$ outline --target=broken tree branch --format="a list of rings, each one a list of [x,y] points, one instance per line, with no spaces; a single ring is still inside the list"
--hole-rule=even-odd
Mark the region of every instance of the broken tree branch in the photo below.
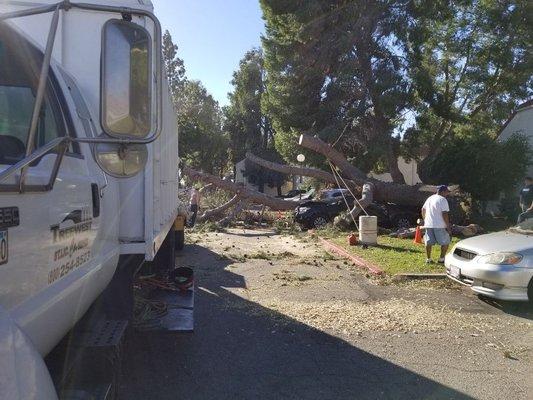
[[[289,175],[306,176],[316,178],[324,181],[330,183],[335,183],[335,179],[332,174],[322,170],[313,168],[288,165],[285,165],[265,160],[249,152],[246,153],[246,158],[252,162],[262,167],[279,172],[285,174]]]
[[[297,206],[295,202],[279,199],[254,190],[249,189],[243,186],[237,184],[229,180],[224,180],[213,175],[195,170],[185,165],[182,170],[183,174],[195,181],[201,181],[205,183],[211,183],[219,188],[233,193],[237,195],[242,199],[253,203],[262,204],[269,207],[273,210],[279,211],[290,210],[294,209]]]
[[[218,216],[231,207],[240,201],[240,199],[239,195],[235,194],[229,201],[225,203],[218,207],[205,211],[202,215],[198,217],[198,222],[202,222],[204,221]]]

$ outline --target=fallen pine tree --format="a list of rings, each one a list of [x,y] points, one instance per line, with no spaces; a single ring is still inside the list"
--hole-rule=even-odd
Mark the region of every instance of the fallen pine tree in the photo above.
[[[330,145],[324,142],[319,137],[301,134],[298,145],[323,155],[336,169],[332,173],[314,168],[280,164],[263,159],[249,152],[245,155],[248,160],[262,167],[289,175],[307,176],[338,185],[346,184],[358,199],[354,207],[349,213],[356,218],[361,212],[361,207],[365,207],[375,200],[408,206],[421,206],[428,197],[436,192],[436,186],[421,184],[413,186],[382,181],[369,177],[362,171],[347,161],[343,154]],[[225,211],[235,205],[242,207],[243,202],[262,204],[276,211],[294,210],[296,203],[273,197],[245,187],[228,180],[224,180],[216,176],[195,170],[185,165],[182,171],[185,176],[194,181],[201,181],[208,185],[213,185],[234,194],[233,198],[228,202],[212,210],[207,211],[199,218],[206,219],[220,215]]]

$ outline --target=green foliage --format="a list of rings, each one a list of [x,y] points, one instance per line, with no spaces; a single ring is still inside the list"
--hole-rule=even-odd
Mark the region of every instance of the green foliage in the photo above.
[[[300,133],[312,133],[331,143],[341,136],[338,146],[352,162],[365,171],[386,168],[394,175],[395,156],[401,151],[405,156],[417,158],[421,147],[427,148],[435,155],[443,145],[458,138],[468,138],[480,135],[495,135],[499,127],[517,105],[533,94],[533,3],[528,0],[462,0],[458,1],[430,0],[409,1],[405,0],[350,1],[340,0],[260,0],[267,26],[263,44],[265,51],[265,66],[268,73],[263,109],[271,117],[276,133],[276,147],[286,160],[293,160],[298,152],[297,138]],[[314,155],[306,154],[309,161],[319,167],[322,161]]]
[[[460,1],[422,0],[413,3],[410,12],[410,21],[406,36],[402,38],[404,52],[409,62],[408,75],[412,81],[416,96],[412,108],[416,115],[416,124],[406,132],[405,139],[408,148],[417,150],[421,145],[427,145],[432,153],[437,152],[442,146],[458,137],[466,138],[481,134],[495,136],[498,129],[516,106],[533,94],[533,12],[531,0],[502,1],[492,0],[464,0]]]
[[[445,144],[437,156],[424,160],[421,165],[421,169],[424,173],[423,178],[426,182],[435,184],[446,183],[455,183],[460,185],[462,189],[468,192],[477,200],[493,200],[498,198],[500,192],[511,190],[525,174],[527,166],[531,158],[531,152],[525,139],[520,136],[514,136],[502,143],[493,140],[487,136],[475,136],[466,138],[458,138]]]
[[[213,174],[222,175],[227,168],[227,157],[228,139],[222,129],[223,115],[218,104],[199,81],[188,80],[185,75],[184,63],[177,55],[178,48],[172,41],[171,34],[167,30],[163,36],[163,57],[170,89],[177,114],[177,119],[179,134],[179,141],[180,157],[190,166]]]
[[[236,163],[244,159],[246,152],[250,151],[259,156],[269,160],[279,162],[281,158],[274,148],[273,132],[270,120],[261,110],[261,101],[265,90],[263,56],[261,49],[252,49],[246,53],[240,63],[239,68],[233,75],[232,83],[234,90],[229,95],[230,105],[224,109],[225,119],[224,129],[229,136],[232,162]],[[244,175],[262,191],[265,184],[280,189],[286,179],[286,175],[260,167],[250,162],[246,161]]]
[[[186,80],[184,62],[177,56],[178,46],[173,43],[172,38],[168,30],[166,30],[162,39],[162,49],[165,68],[171,94],[175,103],[178,99],[178,95],[182,89]]]
[[[241,161],[245,156],[247,150],[256,152],[267,148],[272,139],[272,131],[269,120],[261,111],[261,98],[264,91],[264,70],[262,53],[260,49],[252,49],[245,54],[239,65],[239,69],[234,72],[232,82],[233,92],[228,95],[230,103],[224,111],[226,117],[225,128],[231,139],[231,158],[234,163]]]
[[[179,95],[181,105],[178,111],[179,143],[180,153],[187,164],[191,166],[213,174],[222,175],[227,168],[228,153],[228,138],[222,130],[222,113],[218,104],[199,81],[186,81]]]
[[[407,26],[407,1],[377,1],[305,0],[291,1],[261,0],[266,24],[266,34],[263,40],[265,52],[265,65],[268,72],[266,97],[263,102],[264,110],[271,116],[276,133],[276,147],[286,160],[293,160],[300,150],[296,140],[301,133],[312,133],[331,143],[343,133],[339,143],[347,157],[357,157],[357,163],[366,161],[368,170],[385,155],[389,168],[394,168],[396,163],[393,133],[402,112],[409,103],[410,93],[405,71],[404,59],[398,51],[398,32]],[[313,164],[321,165],[316,155],[306,154]]]

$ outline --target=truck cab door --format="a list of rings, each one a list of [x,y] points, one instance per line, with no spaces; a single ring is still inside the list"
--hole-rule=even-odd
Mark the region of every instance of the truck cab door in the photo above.
[[[40,353],[47,353],[86,310],[99,290],[92,285],[101,265],[93,250],[98,232],[100,217],[100,202],[98,187],[88,168],[86,160],[76,144],[72,144],[67,150],[60,164],[56,163],[59,153],[53,151],[30,164],[26,171],[25,184],[21,191],[14,190],[19,180],[20,172],[0,183],[0,303],[30,338]],[[35,99],[35,81],[32,61],[38,62],[39,52],[5,26],[0,26],[0,172],[24,159],[29,124]],[[34,148],[38,149],[62,136],[76,135],[62,93],[52,72],[47,83],[46,95],[40,113]],[[50,188],[48,182],[58,165],[57,177]]]

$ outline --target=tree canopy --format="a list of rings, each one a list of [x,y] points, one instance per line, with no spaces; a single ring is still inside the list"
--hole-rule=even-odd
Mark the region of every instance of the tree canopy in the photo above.
[[[232,81],[233,91],[228,94],[230,104],[224,109],[225,119],[225,130],[229,136],[231,153],[231,158],[234,164],[244,159],[247,151],[251,151],[255,154],[273,161],[280,161],[281,159],[274,146],[272,125],[269,117],[262,111],[261,104],[265,89],[265,73],[262,50],[258,49],[253,49],[245,53],[239,64],[239,69],[234,72]],[[280,191],[280,186],[285,182],[286,176],[277,172],[258,167],[252,163],[246,162],[244,173],[252,183],[257,184],[261,192],[265,184],[272,187],[276,186]]]
[[[397,183],[403,180],[396,162],[398,153],[417,158],[423,150],[433,158],[444,146],[458,138],[465,138],[481,135],[494,138],[495,132],[516,105],[532,96],[533,54],[533,3],[527,0],[500,1],[496,0],[379,0],[370,2],[363,0],[260,0],[267,26],[263,43],[267,76],[267,88],[263,103],[264,110],[271,117],[275,133],[276,148],[287,159],[292,159],[299,150],[295,138],[302,132],[314,134],[339,148],[363,170],[387,169]]]
[[[533,94],[533,9],[531,1],[524,0],[504,1],[489,0],[435,1],[425,1],[414,2],[410,11],[410,21],[404,42],[404,51],[408,60],[408,77],[412,82],[416,95],[412,107],[416,116],[416,124],[406,132],[405,143],[412,150],[424,145],[429,149],[430,157],[437,153],[446,143],[453,142],[456,137],[466,138],[481,135],[486,135],[494,138],[501,125],[521,102]]]

